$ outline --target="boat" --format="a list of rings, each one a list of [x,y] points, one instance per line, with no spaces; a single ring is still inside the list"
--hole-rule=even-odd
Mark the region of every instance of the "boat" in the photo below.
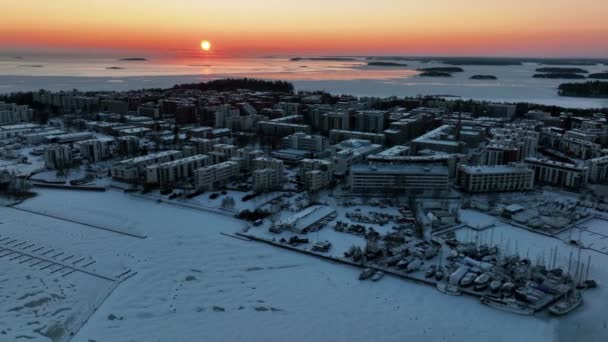
[[[554,315],[564,315],[570,312],[579,307],[583,304],[583,297],[580,291],[572,290],[567,293],[565,297],[561,300],[549,307],[549,312]]]
[[[436,285],[437,290],[445,294],[452,295],[456,296],[461,294],[461,290],[460,287],[444,282],[438,282]]]
[[[383,271],[376,271],[371,278],[371,280],[375,282],[381,279],[385,274]]]
[[[403,269],[407,268],[410,262],[414,261],[415,257],[411,256],[408,256],[398,262],[396,266]]]
[[[534,314],[534,310],[531,308],[521,303],[515,299],[506,299],[490,296],[483,296],[481,299],[481,303],[488,306],[505,311],[523,315],[530,315]]]
[[[442,266],[437,267],[437,268],[435,272],[435,279],[438,280],[438,281],[443,279],[444,275],[444,270]]]
[[[428,278],[432,277],[436,274],[435,273],[437,266],[435,265],[430,265],[425,272],[425,277]]]
[[[478,284],[474,285],[473,289],[478,292],[480,292],[485,291],[488,287],[488,283],[484,283],[482,284]]]
[[[499,280],[492,280],[494,281],[490,282],[490,290],[495,293],[499,291],[502,285],[501,281]]]
[[[419,259],[417,258],[411,262],[407,265],[406,272],[409,273],[415,272],[415,271],[419,270],[422,264],[422,261]]]
[[[460,280],[460,285],[464,287],[466,287],[472,284],[477,275],[475,273],[469,272]]]
[[[483,273],[475,278],[474,283],[477,285],[486,284],[490,282],[491,278],[490,274],[488,273]]]
[[[366,280],[370,278],[374,275],[375,271],[375,270],[370,268],[366,268],[360,273],[359,280]]]

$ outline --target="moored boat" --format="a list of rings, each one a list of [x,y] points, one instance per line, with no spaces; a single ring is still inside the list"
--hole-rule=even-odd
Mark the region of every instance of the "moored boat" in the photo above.
[[[481,303],[501,310],[518,314],[525,315],[530,315],[534,314],[534,310],[527,306],[514,299],[504,299],[495,297],[487,296],[483,296],[481,299]]]
[[[376,281],[380,280],[385,274],[383,271],[376,271],[371,278],[371,280],[375,282]]]
[[[576,290],[572,290],[567,293],[565,297],[561,300],[549,307],[549,313],[556,315],[564,315],[570,312],[579,307],[583,304],[583,298],[581,292]]]
[[[366,268],[360,273],[359,280],[366,280],[373,276],[375,272],[375,270],[370,268]]]
[[[444,282],[439,282],[436,284],[436,288],[441,292],[450,295],[454,295],[456,296],[461,294],[461,290],[460,287]]]

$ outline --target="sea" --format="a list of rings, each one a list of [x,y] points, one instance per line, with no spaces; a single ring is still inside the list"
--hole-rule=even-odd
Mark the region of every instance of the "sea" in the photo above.
[[[355,58],[351,60],[313,59],[293,60],[287,57],[270,57],[248,58],[225,57],[145,58],[141,60],[123,60],[125,58],[45,56],[34,57],[0,56],[0,93],[45,89],[53,91],[78,89],[85,91],[119,91],[149,88],[166,88],[176,84],[208,81],[212,79],[250,77],[264,79],[291,81],[297,90],[322,90],[336,95],[347,94],[362,97],[411,97],[427,95],[498,102],[525,102],[560,106],[568,108],[608,108],[608,99],[564,97],[558,95],[557,88],[561,83],[582,82],[586,80],[565,80],[533,78],[537,68],[547,66],[531,62],[518,65],[460,65],[464,72],[453,73],[453,77],[421,77],[418,69],[422,68],[450,66],[437,61],[421,60],[394,61],[407,66],[368,66],[366,58]],[[580,66],[591,73],[608,71],[608,65],[597,64]],[[498,80],[471,80],[472,75],[494,75]]]

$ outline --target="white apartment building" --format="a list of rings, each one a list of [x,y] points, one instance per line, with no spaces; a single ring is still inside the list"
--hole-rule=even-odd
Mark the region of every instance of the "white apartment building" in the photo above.
[[[356,126],[358,131],[367,132],[380,133],[384,131],[385,127],[385,119],[387,115],[385,111],[375,110],[367,110],[358,112],[356,116]]]
[[[183,153],[181,151],[173,150],[165,151],[134,158],[121,161],[113,164],[111,172],[114,179],[126,182],[137,182],[146,175],[144,173],[146,167],[155,164],[164,163],[179,159],[183,157]]]
[[[460,165],[458,172],[458,184],[464,191],[474,193],[516,191],[525,191],[534,189],[534,170],[530,169],[524,164],[509,164],[511,165],[489,166],[472,166]]]
[[[252,166],[254,170],[263,169],[276,169],[282,172],[283,172],[284,168],[284,162],[281,160],[275,158],[263,157],[259,157],[252,160]]]
[[[233,145],[227,144],[215,144],[212,151],[207,154],[211,157],[212,164],[215,164],[227,161],[236,156],[237,151],[237,147]]]
[[[172,185],[177,182],[182,181],[194,176],[196,170],[209,165],[210,161],[209,157],[205,155],[197,155],[180,159],[169,162],[152,165],[146,167],[146,182],[149,184],[159,184],[163,187]]]
[[[332,159],[334,163],[336,175],[346,175],[353,164],[364,162],[366,160],[367,156],[381,152],[383,148],[382,145],[374,144],[366,140],[351,139],[342,142],[331,147],[333,156]]]
[[[72,150],[69,145],[51,144],[46,147],[45,152],[45,164],[47,168],[54,169],[65,169],[71,167],[73,159]]]
[[[400,193],[404,192],[419,193],[448,190],[449,186],[449,172],[447,167],[443,166],[396,165],[372,165],[358,164],[351,167],[349,184],[352,192],[365,193]]]
[[[118,155],[123,156],[131,156],[139,154],[139,138],[134,136],[122,136],[115,139],[115,150]]]
[[[589,169],[586,167],[582,167],[571,164],[563,163],[555,161],[533,158],[529,158],[524,161],[535,171],[535,181],[542,183],[550,184],[569,188],[578,189],[585,187],[587,185]]]
[[[317,153],[322,152],[326,150],[328,145],[327,140],[324,136],[318,135],[310,135],[301,132],[297,132],[282,139],[282,145],[284,149],[301,150]]]
[[[240,166],[238,162],[232,161],[228,161],[201,168],[195,172],[195,188],[200,191],[212,190],[228,182],[239,175],[240,171]]]
[[[274,190],[281,188],[284,182],[283,171],[278,169],[272,168],[264,168],[262,169],[258,169],[253,172],[252,177],[253,190],[257,192],[262,192]]]
[[[76,147],[79,151],[82,157],[90,162],[95,163],[106,159],[110,157],[110,149],[109,144],[112,140],[89,139],[89,140],[80,141],[75,144]]]
[[[222,128],[227,127],[228,120],[233,117],[236,117],[240,115],[240,111],[239,108],[235,108],[228,104],[224,104],[217,107],[215,113],[215,128]]]
[[[602,157],[594,158],[587,161],[586,165],[589,169],[589,180],[594,183],[602,183],[608,181],[608,156],[604,156]]]
[[[333,180],[334,168],[334,164],[330,161],[318,159],[303,159],[300,165],[299,174],[300,178],[304,185],[304,190],[311,192],[316,192],[329,186]]]
[[[17,124],[17,123],[30,122],[33,120],[33,110],[26,105],[17,105],[13,103],[7,103],[0,101],[0,125]]]

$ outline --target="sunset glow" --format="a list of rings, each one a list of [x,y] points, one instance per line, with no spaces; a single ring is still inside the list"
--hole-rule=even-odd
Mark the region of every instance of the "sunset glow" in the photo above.
[[[211,50],[211,43],[209,41],[205,40],[204,39],[201,43],[201,48],[202,50],[207,52]]]
[[[224,55],[297,54],[394,54],[576,56],[605,57],[608,53],[608,26],[605,20],[608,15],[608,2],[593,0],[550,0],[526,1],[465,0],[457,2],[430,0],[423,2],[407,0],[350,1],[342,0],[333,1],[311,0],[299,3],[275,0],[258,1],[238,0],[223,2],[180,0],[169,2],[154,0],[127,2],[115,0],[97,1],[64,0],[59,2],[32,0],[5,4],[0,22],[0,42],[5,50],[43,50],[47,48],[82,49],[136,49],[163,53],[168,52],[195,50],[192,42],[200,42],[199,32],[205,32],[208,40],[221,42],[222,48],[213,53]],[[143,9],[147,15],[140,15]]]

